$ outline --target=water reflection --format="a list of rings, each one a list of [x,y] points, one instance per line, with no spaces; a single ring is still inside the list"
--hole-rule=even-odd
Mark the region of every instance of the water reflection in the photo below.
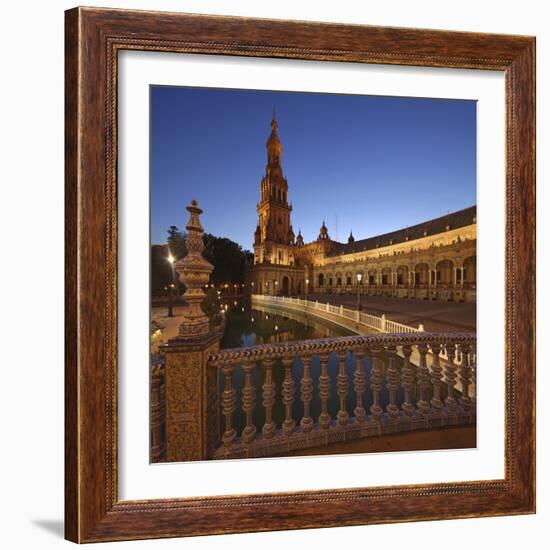
[[[221,344],[222,348],[244,347],[259,344],[351,335],[355,333],[344,328],[331,324],[322,323],[310,316],[293,313],[284,313],[265,306],[255,306],[251,308],[239,303],[236,307],[232,303],[227,310],[227,325]],[[284,420],[284,409],[282,393],[282,384],[284,377],[284,367],[281,360],[277,360],[273,368],[273,378],[276,385],[276,394],[273,416],[276,423],[279,428]],[[329,356],[328,366],[330,381],[329,412],[334,420],[339,408],[339,400],[336,387],[338,370],[338,358],[334,353]],[[256,405],[253,418],[259,432],[265,420],[265,411],[262,405],[261,387],[264,382],[264,370],[259,363],[253,374],[253,381],[256,391]],[[293,417],[297,424],[303,415],[303,405],[300,398],[300,382],[303,372],[303,364],[300,357],[295,357],[292,369],[292,374],[295,386],[295,398],[293,406]],[[245,416],[241,408],[244,382],[244,374],[242,368],[236,368],[233,375],[233,383],[237,392],[238,406],[234,416],[234,425],[239,435],[245,424]],[[316,422],[321,410],[321,404],[319,393],[320,359],[315,355],[311,362],[311,374],[314,390],[310,408],[311,415]],[[353,390],[353,375],[355,370],[356,356],[352,353],[348,353],[345,362],[349,388],[346,403],[347,411],[352,415],[357,399]],[[372,365],[368,358],[364,358],[363,363],[368,381]],[[372,399],[368,391],[364,396],[364,405],[367,411],[372,404]],[[381,406],[386,407],[388,400],[388,391],[384,389],[381,396]],[[398,394],[398,400],[402,399],[402,395]]]
[[[352,335],[356,333],[342,327],[332,324],[323,323],[311,316],[294,313],[282,313],[276,309],[265,306],[255,306],[251,308],[241,303],[236,304],[226,310],[227,320],[226,329],[221,344],[221,348],[245,347],[260,344],[288,342],[300,340]]]

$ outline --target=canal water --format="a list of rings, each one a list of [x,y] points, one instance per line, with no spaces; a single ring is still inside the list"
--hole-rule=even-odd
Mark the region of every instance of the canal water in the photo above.
[[[272,308],[256,305],[252,308],[244,303],[235,301],[226,303],[227,324],[221,344],[221,349],[245,347],[261,344],[354,335],[354,333],[331,323],[322,322],[310,316],[284,312]],[[282,385],[284,378],[284,366],[279,359],[273,367],[273,377],[276,387],[276,393],[273,417],[279,429],[284,419],[284,407],[282,399]],[[256,393],[256,405],[253,418],[259,432],[265,422],[265,413],[262,403],[262,386],[264,382],[264,370],[259,362],[253,376]],[[242,392],[244,384],[244,374],[241,367],[234,369],[233,383],[237,393],[237,409],[234,414],[234,425],[239,436],[245,424],[245,418],[242,408]],[[329,358],[330,393],[329,411],[334,420],[340,406],[337,391],[338,360],[334,352]],[[316,422],[320,412],[321,405],[319,394],[320,361],[318,356],[313,356],[310,369],[313,386],[313,398],[310,405],[310,414]],[[292,367],[292,374],[295,386],[295,398],[293,406],[293,418],[298,424],[303,415],[303,405],[300,398],[300,382],[303,372],[303,363],[297,356]],[[355,368],[355,355],[349,351],[346,358],[346,370],[348,382],[347,410],[351,417],[356,403],[356,397],[353,388],[353,376]],[[363,362],[367,381],[363,402],[368,414],[373,401],[368,382],[372,366],[368,359],[364,358]],[[381,396],[381,406],[386,407],[389,397],[385,383]],[[400,388],[397,396],[399,404],[404,399]],[[224,381],[220,378],[220,389]],[[384,372],[387,365],[384,360]]]

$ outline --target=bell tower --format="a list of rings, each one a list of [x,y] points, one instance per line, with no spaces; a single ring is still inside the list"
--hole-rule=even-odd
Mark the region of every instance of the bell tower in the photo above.
[[[274,111],[271,123],[271,132],[266,143],[267,157],[267,162],[265,174],[262,178],[260,188],[260,200],[257,205],[258,223],[254,236],[255,262],[259,263],[266,262],[282,264],[292,263],[292,253],[285,249],[294,245],[294,235],[291,224],[290,217],[292,207],[288,201],[288,183],[283,174],[281,163],[282,145],[277,131],[278,125]]]

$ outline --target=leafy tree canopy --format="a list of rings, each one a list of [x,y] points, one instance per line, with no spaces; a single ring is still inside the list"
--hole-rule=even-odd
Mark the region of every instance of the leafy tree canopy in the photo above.
[[[203,255],[214,267],[210,280],[217,286],[227,283],[232,284],[239,284],[244,282],[245,265],[251,261],[253,257],[251,252],[242,248],[239,244],[227,238],[215,236],[206,232],[203,236],[205,247]],[[170,226],[167,231],[167,245],[151,245],[151,286],[154,293],[162,292],[166,286],[172,282],[172,272],[168,258],[170,253],[177,261],[187,254],[187,248],[185,242],[186,234],[176,226]]]

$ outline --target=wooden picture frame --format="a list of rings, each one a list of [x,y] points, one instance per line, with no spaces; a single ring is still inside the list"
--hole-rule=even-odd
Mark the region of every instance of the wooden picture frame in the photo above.
[[[76,8],[66,12],[66,389],[65,397],[66,467],[66,538],[75,542],[88,542],[337,526],[534,513],[535,507],[535,41],[533,37],[210,16],[87,8]],[[331,61],[503,71],[505,75],[506,99],[506,344],[505,478],[470,482],[311,491],[287,493],[139,501],[118,501],[117,485],[117,53],[123,49]]]

